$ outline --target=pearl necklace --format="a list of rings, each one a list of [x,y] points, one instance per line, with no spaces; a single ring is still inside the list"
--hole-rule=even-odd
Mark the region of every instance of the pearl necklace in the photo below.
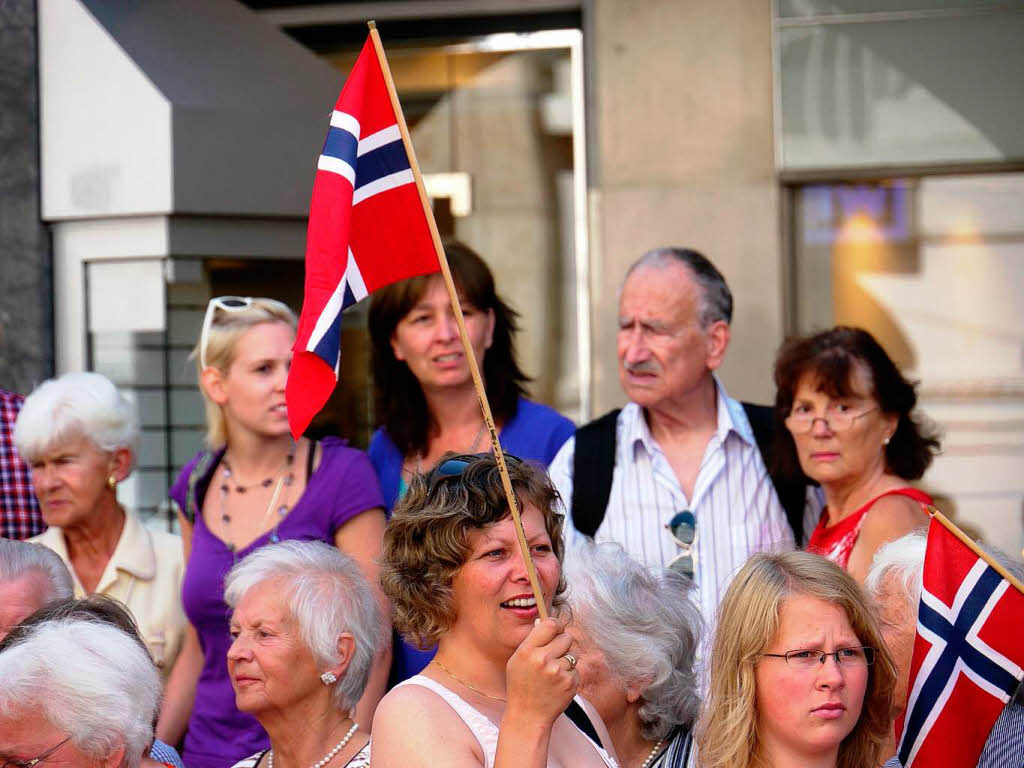
[[[311,768],[323,768],[340,750],[344,748],[358,729],[358,724],[355,721],[345,736],[335,747],[330,750],[326,756],[314,764]],[[273,768],[273,749],[268,754],[268,768]]]
[[[665,740],[663,738],[657,742],[639,768],[647,768],[652,762],[662,746]]]

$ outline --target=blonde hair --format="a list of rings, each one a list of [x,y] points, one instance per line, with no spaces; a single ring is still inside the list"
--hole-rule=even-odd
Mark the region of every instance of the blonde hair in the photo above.
[[[234,360],[237,343],[246,332],[255,326],[264,323],[284,322],[295,332],[297,325],[296,316],[288,306],[276,300],[265,298],[253,298],[249,306],[230,311],[214,309],[207,336],[205,353],[206,367],[213,367],[226,375]],[[189,356],[195,360],[199,377],[199,388],[204,400],[207,426],[206,441],[208,448],[215,449],[227,443],[227,430],[222,408],[209,397],[202,384],[203,357],[200,338]]]
[[[758,554],[749,559],[732,582],[721,604],[710,664],[710,689],[699,730],[699,749],[701,768],[743,768],[764,763],[758,754],[759,744],[755,667],[764,649],[772,642],[778,630],[780,610],[785,600],[796,595],[818,599],[842,608],[861,643],[876,649],[875,663],[871,666],[860,719],[839,747],[837,768],[862,768],[879,765],[883,746],[891,730],[891,701],[896,678],[895,665],[883,641],[872,608],[860,586],[851,576],[827,559],[805,552],[791,552],[783,554]]]

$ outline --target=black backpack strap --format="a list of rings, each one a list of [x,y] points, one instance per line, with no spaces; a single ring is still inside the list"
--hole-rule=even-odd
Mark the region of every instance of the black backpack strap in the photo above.
[[[575,700],[575,699],[571,700],[564,713],[576,726],[581,731],[597,745],[603,748],[605,748],[592,722],[583,707]]]
[[[592,537],[603,521],[611,490],[615,463],[617,417],[620,411],[615,409],[576,430],[573,463],[573,488],[570,506],[574,526],[579,532]]]
[[[758,447],[780,502],[786,514],[787,520],[793,532],[797,546],[802,546],[804,542],[803,521],[806,493],[806,485],[798,480],[786,477],[773,470],[772,452],[774,448],[776,424],[774,417],[774,408],[743,402],[742,405],[750,423]]]

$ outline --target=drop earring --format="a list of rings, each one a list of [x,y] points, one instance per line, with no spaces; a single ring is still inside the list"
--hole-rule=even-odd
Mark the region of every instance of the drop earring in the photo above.
[[[112,491],[116,491],[117,483],[115,476],[111,475],[107,479],[107,484],[108,488]]]

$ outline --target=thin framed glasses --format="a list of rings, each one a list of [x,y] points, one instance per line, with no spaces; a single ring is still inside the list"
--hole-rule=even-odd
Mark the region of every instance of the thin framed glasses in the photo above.
[[[823,420],[829,430],[835,432],[842,432],[850,429],[856,420],[880,409],[876,406],[859,412],[829,409],[825,416],[819,416],[811,412],[791,412],[785,419],[786,426],[793,434],[804,434],[812,431],[815,421]]]
[[[697,530],[695,515],[689,510],[683,510],[675,515],[666,526],[680,551],[668,564],[668,568],[692,580],[695,571],[696,563]]]
[[[841,648],[831,652],[807,649],[803,650],[795,650],[782,654],[763,653],[762,656],[769,657],[783,658],[789,666],[799,669],[813,669],[823,665],[828,657],[834,658],[837,666],[850,668],[871,666],[874,662],[876,649],[866,646],[856,646],[858,647]]]
[[[63,745],[70,740],[70,736],[31,760],[24,761],[13,759],[6,760],[4,763],[0,764],[0,768],[31,768],[47,758]]]

